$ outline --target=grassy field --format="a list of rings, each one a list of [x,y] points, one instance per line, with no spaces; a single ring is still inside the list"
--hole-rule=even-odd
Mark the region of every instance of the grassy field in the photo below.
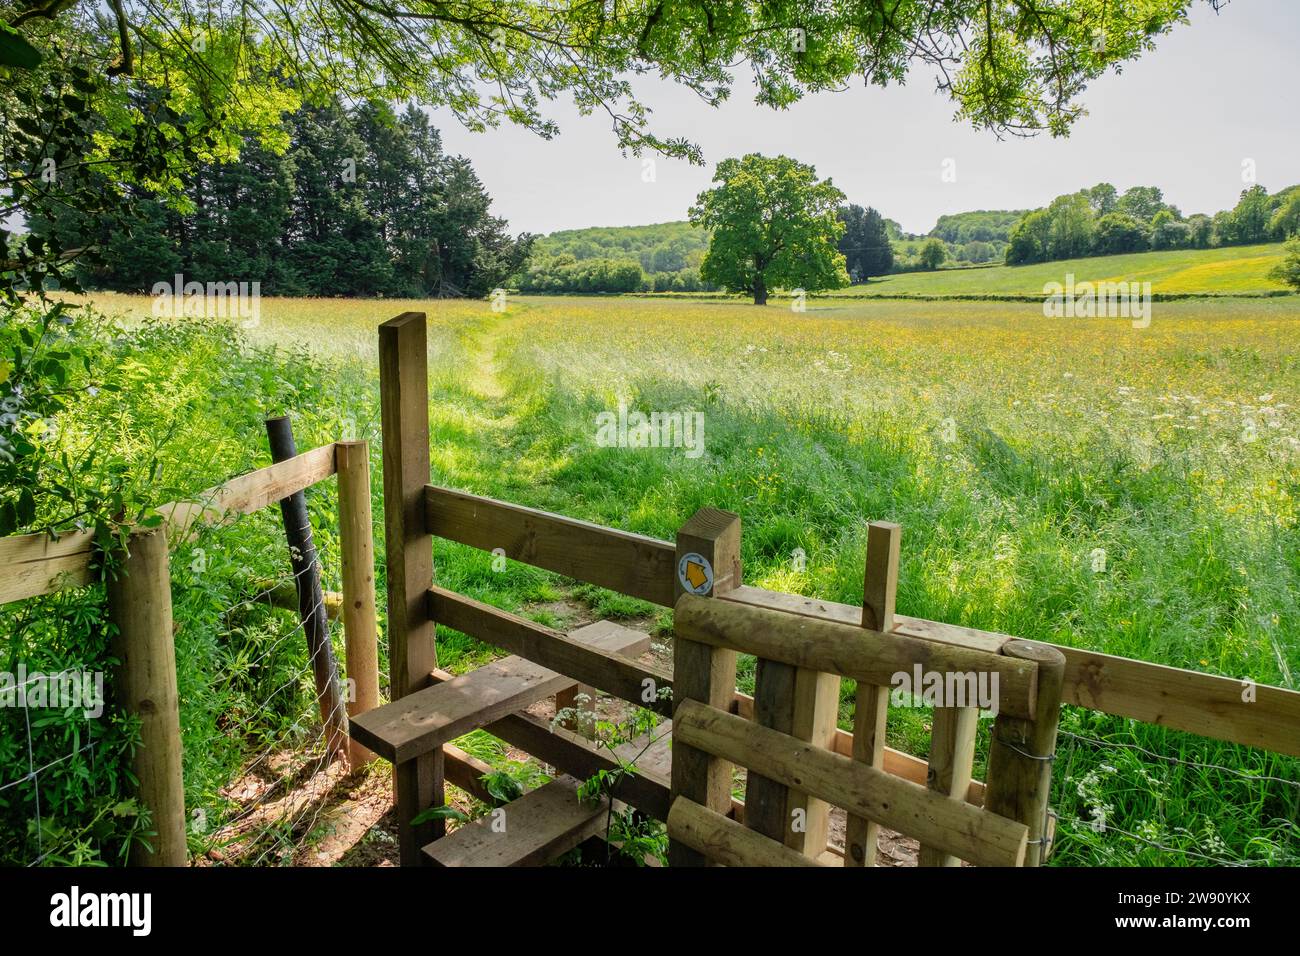
[[[1067,260],[1021,266],[1003,266],[893,275],[832,293],[841,296],[905,295],[923,296],[1042,295],[1046,282],[1064,283],[1067,274],[1073,274],[1076,281],[1151,282],[1153,294],[1239,295],[1283,291],[1287,288],[1266,274],[1282,260],[1283,246],[1277,243],[1212,249],[1151,252]]]
[[[853,603],[860,601],[866,522],[888,518],[904,526],[898,608],[903,613],[1295,688],[1300,670],[1300,299],[1157,302],[1149,329],[1121,320],[1049,320],[1035,303],[817,301],[803,314],[728,301],[520,298],[499,315],[482,302],[263,300],[252,342],[305,345],[347,388],[329,388],[312,430],[379,438],[374,362],[377,323],[409,308],[426,310],[430,318],[433,478],[437,482],[666,538],[699,507],[715,505],[743,516],[746,583]],[[1060,863],[1185,865],[1211,858],[1253,863],[1300,863],[1300,792],[1268,778],[1300,780],[1300,762],[1067,708],[1055,792],[1061,823]],[[582,601],[602,615],[643,616],[655,609],[521,567],[494,574],[488,555],[440,542],[436,558],[440,583],[563,626],[545,602]],[[702,411],[705,452],[597,447],[594,417],[621,402],[641,411]],[[923,755],[928,745],[928,713],[921,708],[891,711],[890,743]],[[467,667],[485,652],[465,638],[440,632],[444,664]],[[148,299],[104,295],[95,301],[109,313],[147,314]],[[267,411],[251,399],[211,413],[256,418]],[[1103,259],[1109,276],[1139,267]],[[1100,813],[1108,822],[1103,833],[1088,824]],[[1260,251],[1232,250],[1252,264]],[[1008,270],[980,270],[974,282]]]

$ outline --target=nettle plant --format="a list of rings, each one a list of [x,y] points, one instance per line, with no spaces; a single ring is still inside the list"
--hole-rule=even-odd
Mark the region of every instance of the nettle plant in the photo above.
[[[639,706],[622,720],[600,719],[593,709],[595,702],[587,693],[575,694],[574,706],[559,709],[552,721],[552,729],[560,725],[571,725],[593,740],[598,749],[607,752],[615,763],[615,767],[600,770],[581,784],[577,792],[580,802],[595,804],[604,798],[607,808],[604,839],[606,847],[605,865],[612,865],[615,852],[635,865],[644,867],[647,856],[653,856],[663,863],[667,863],[667,836],[662,824],[640,814],[630,807],[616,808],[616,799],[621,783],[639,772],[637,763],[667,732],[655,734],[660,715]],[[657,695],[660,700],[670,700],[672,688],[661,688]],[[633,741],[644,741],[644,745],[629,755]]]

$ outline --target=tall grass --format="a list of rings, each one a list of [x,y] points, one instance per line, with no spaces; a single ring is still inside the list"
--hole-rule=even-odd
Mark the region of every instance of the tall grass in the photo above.
[[[861,601],[866,524],[875,518],[899,521],[904,529],[898,607],[903,613],[1295,688],[1300,666],[1300,565],[1296,499],[1300,489],[1298,312],[1290,299],[1157,303],[1150,329],[1115,320],[1047,320],[1035,305],[826,301],[804,314],[721,302],[525,298],[498,316],[484,303],[422,303],[431,323],[431,439],[434,481],[666,538],[699,507],[712,504],[743,515],[745,582],[850,603]],[[1065,716],[1054,794],[1061,819],[1058,863],[1181,865],[1218,859],[1262,864],[1300,861],[1297,815],[1300,762],[1069,707]],[[320,381],[296,394],[296,407],[320,427],[352,415],[375,437],[374,326],[408,304],[270,302],[256,336],[291,334],[314,345]],[[436,557],[439,582],[515,610],[568,594],[616,615],[654,611],[516,564],[494,573],[489,555],[439,541]],[[706,454],[696,460],[674,450],[597,448],[594,417],[623,401],[644,411],[704,411]],[[925,755],[930,717],[922,708],[891,711],[890,744]],[[469,638],[439,630],[443,666],[470,667],[488,653]],[[225,393],[206,410],[215,422],[232,414]]]

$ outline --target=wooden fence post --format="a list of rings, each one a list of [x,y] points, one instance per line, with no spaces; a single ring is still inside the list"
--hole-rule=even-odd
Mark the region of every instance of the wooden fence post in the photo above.
[[[837,729],[840,675],[791,666],[787,663],[759,658],[756,665],[754,704],[754,722],[829,750]],[[788,785],[768,778],[750,769],[747,774],[744,818],[746,826],[812,859],[818,859],[827,850],[830,806],[824,801]]]
[[[1065,656],[1056,648],[1042,643],[1011,639],[1002,648],[1003,655],[1037,663],[1037,692],[1034,720],[1011,718],[999,713],[992,728],[984,804],[986,810],[1023,823],[1029,828],[1025,865],[1037,867],[1046,856],[1047,818],[1065,667]]]
[[[732,590],[741,584],[740,544],[741,526],[738,515],[707,507],[695,513],[676,535],[676,597],[688,592],[684,580],[694,593],[713,596]],[[734,698],[737,652],[675,637],[674,644],[673,699],[674,709],[684,700],[694,700],[728,711]],[[672,751],[671,800],[682,794],[698,804],[725,815],[731,810],[732,763],[674,740]],[[676,840],[669,840],[669,864],[675,866],[706,866],[709,862],[705,856]]]
[[[863,627],[885,633],[893,630],[902,527],[894,523],[878,521],[870,524],[868,530],[868,547],[865,566],[863,611],[861,621]],[[890,688],[859,682],[856,689],[852,757],[877,769],[883,768]],[[867,867],[875,865],[880,825],[863,817],[850,815],[847,820],[844,865],[848,867]]]
[[[940,706],[933,709],[930,755],[928,762],[927,785],[930,790],[964,801],[971,782],[979,714],[979,706]],[[960,866],[961,861],[956,857],[922,844],[918,853],[918,866]]]
[[[388,601],[388,625],[391,699],[395,700],[432,684],[431,673],[436,666],[435,625],[428,613],[427,593],[433,582],[432,538],[427,528],[425,490],[431,479],[429,439],[426,314],[410,312],[387,321],[379,327],[379,344]],[[422,865],[422,847],[445,833],[445,823],[440,818],[415,827],[410,821],[423,810],[444,805],[444,751],[439,749],[394,768],[395,805],[399,832],[400,861],[403,866]]]
[[[187,860],[186,825],[168,551],[165,529],[135,532],[129,538],[128,551],[115,579],[107,581],[108,614],[116,632],[112,642],[112,654],[120,662],[113,687],[116,705],[140,720],[141,744],[133,756],[133,770],[138,780],[140,801],[151,814],[156,836],[151,838],[152,849],[136,844],[130,862],[142,866],[185,866]]]
[[[299,491],[279,501],[297,593],[299,616],[305,633],[327,752],[332,759],[345,753],[347,742],[346,714],[339,689],[337,664],[331,643],[319,568],[304,491]],[[297,450],[288,415],[265,420],[273,462],[281,462],[297,456]]]
[[[343,605],[342,611],[346,645],[346,668],[351,692],[348,696],[347,709],[350,718],[379,706],[377,624],[370,475],[368,444],[363,441],[345,441],[335,445],[338,483]],[[371,751],[355,741],[349,741],[349,765],[355,770],[376,757]]]

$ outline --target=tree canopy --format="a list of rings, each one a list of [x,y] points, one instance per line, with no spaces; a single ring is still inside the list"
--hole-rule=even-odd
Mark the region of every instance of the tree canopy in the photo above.
[[[873,208],[865,209],[859,205],[851,204],[838,210],[838,216],[845,225],[845,231],[839,242],[839,251],[845,255],[847,269],[852,280],[856,282],[889,273],[893,267],[894,259],[889,230],[883,217]]]
[[[545,105],[560,96],[608,119],[618,146],[636,151],[650,148],[703,163],[699,146],[664,129],[635,93],[633,82],[641,74],[658,74],[716,105],[732,94],[742,65],[753,75],[757,102],[782,109],[809,93],[843,88],[850,80],[883,86],[902,82],[912,67],[930,68],[962,120],[997,133],[1066,133],[1083,112],[1082,96],[1089,82],[1140,55],[1185,18],[1194,0],[1144,0],[1139,4],[1026,0],[853,0],[829,5],[811,0],[733,0],[704,4],[639,0],[274,0],[3,0],[0,63],[12,81],[1,91],[4,218],[65,204],[107,217],[120,208],[129,184],[183,206],[185,178],[198,164],[234,162],[252,139],[274,154],[289,147],[281,118],[305,105],[380,100],[446,107],[472,130],[512,121],[550,137],[558,130]],[[8,284],[56,278],[63,263],[86,247],[9,249]],[[119,191],[78,193],[65,174],[82,166],[96,166]]]
[[[184,212],[134,184],[122,185],[132,203],[121,216],[103,220],[75,209],[59,208],[51,219],[37,217],[30,223],[33,233],[68,245],[87,235],[101,249],[96,263],[81,263],[81,284],[124,291],[146,291],[158,280],[181,272],[202,282],[222,277],[261,282],[261,292],[268,295],[375,296],[485,295],[519,268],[529,251],[531,236],[511,238],[503,221],[489,214],[490,200],[467,160],[443,152],[440,136],[424,112],[410,106],[399,116],[385,103],[364,102],[351,109],[335,102],[320,106],[304,106],[284,119],[289,148],[278,154],[251,140],[242,144],[239,164],[202,163],[183,180]],[[94,169],[80,172],[109,189],[116,187]]]
[[[1048,207],[1028,212],[1012,228],[1005,262],[1013,265],[1084,256],[1260,243],[1283,240],[1300,230],[1300,186],[1290,186],[1272,195],[1259,183],[1244,188],[1235,207],[1209,216],[1200,213],[1184,217],[1177,207],[1166,202],[1161,189],[1154,186],[1134,186],[1119,194],[1112,184],[1105,183],[1056,198]]]
[[[753,294],[755,305],[765,305],[769,291],[780,286],[814,291],[848,285],[845,259],[835,246],[845,229],[836,212],[845,195],[828,180],[818,180],[814,168],[784,156],[769,158],[756,153],[719,162],[713,181],[720,185],[700,194],[690,212],[691,221],[712,230],[710,245],[699,270],[702,279],[731,291]]]

